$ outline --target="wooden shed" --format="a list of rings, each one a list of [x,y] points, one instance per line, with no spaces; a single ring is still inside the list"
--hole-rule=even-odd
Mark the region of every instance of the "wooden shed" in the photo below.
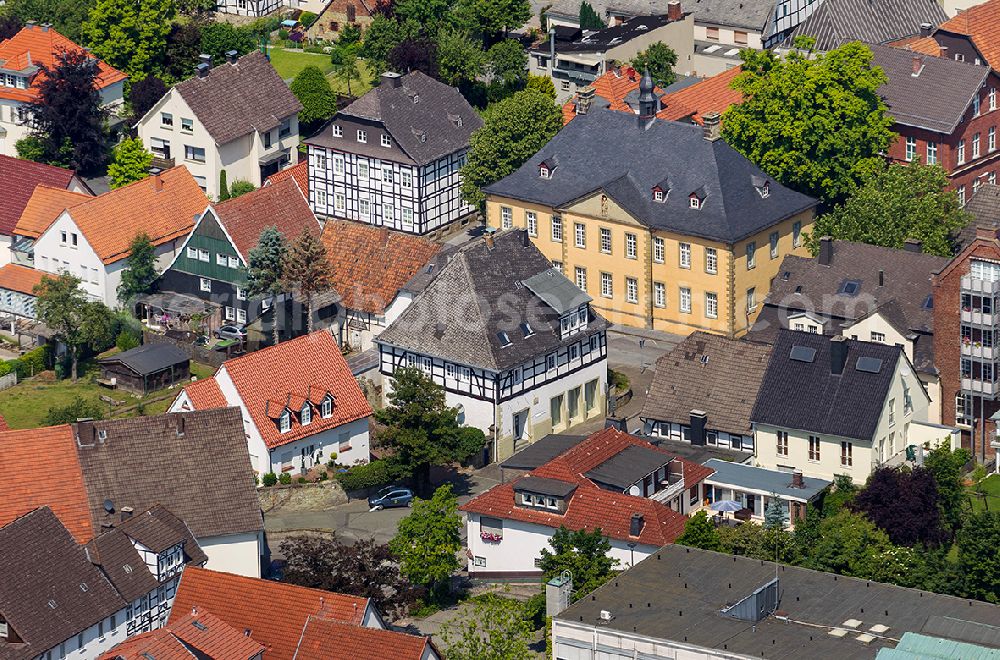
[[[190,379],[190,358],[186,352],[169,343],[151,343],[98,360],[101,370],[101,381],[143,395],[155,390],[167,387],[177,382]]]

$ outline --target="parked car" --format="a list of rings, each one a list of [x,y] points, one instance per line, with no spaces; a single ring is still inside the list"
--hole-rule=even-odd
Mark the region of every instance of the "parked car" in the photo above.
[[[222,326],[214,333],[217,338],[222,339],[230,339],[240,341],[245,341],[247,336],[245,328],[241,326],[231,324]]]
[[[396,486],[390,486],[378,491],[375,495],[368,497],[368,503],[371,510],[380,510],[385,508],[398,507],[409,507],[414,497],[413,491],[408,488]]]

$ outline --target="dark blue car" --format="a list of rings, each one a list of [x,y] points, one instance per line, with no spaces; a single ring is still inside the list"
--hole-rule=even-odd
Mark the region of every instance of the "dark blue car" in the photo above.
[[[414,497],[413,491],[408,488],[396,486],[391,486],[384,488],[368,498],[368,503],[371,510],[377,510],[394,507],[406,507],[410,505]]]

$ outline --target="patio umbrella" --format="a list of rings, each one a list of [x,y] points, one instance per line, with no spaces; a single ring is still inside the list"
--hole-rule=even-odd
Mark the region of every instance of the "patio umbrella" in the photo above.
[[[710,509],[714,511],[727,512],[734,512],[742,510],[744,507],[742,503],[734,500],[720,500],[710,505]]]

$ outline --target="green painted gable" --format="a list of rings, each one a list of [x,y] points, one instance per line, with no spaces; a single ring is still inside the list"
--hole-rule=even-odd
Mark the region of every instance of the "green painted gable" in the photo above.
[[[214,213],[207,211],[174,262],[170,269],[189,274],[238,285],[245,285],[247,277],[246,269],[235,249],[225,234]],[[209,261],[206,262],[189,256],[191,248],[209,252]],[[220,265],[217,255],[225,255],[227,265],[231,258],[238,259],[240,266],[236,268]]]

